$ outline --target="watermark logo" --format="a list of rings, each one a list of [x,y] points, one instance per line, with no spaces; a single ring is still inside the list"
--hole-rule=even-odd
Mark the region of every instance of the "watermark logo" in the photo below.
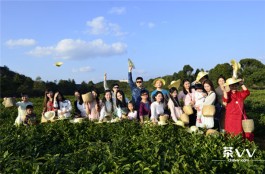
[[[218,160],[212,160],[215,161],[221,161],[236,162],[240,162],[257,161],[265,161],[265,160],[253,160],[252,158],[254,155],[256,151],[256,149],[252,150],[248,149],[238,150],[240,149],[234,149],[234,147],[223,147],[223,158],[227,158],[226,159]]]

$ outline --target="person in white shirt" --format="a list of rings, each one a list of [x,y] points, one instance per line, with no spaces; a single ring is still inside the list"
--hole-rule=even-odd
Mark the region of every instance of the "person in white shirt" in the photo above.
[[[216,95],[213,84],[210,80],[206,80],[203,85],[205,90],[207,93],[207,95],[203,104],[204,105],[214,105],[216,100]],[[203,126],[209,129],[209,128],[213,128],[214,126],[214,117],[206,117],[202,116],[202,122]]]
[[[164,114],[164,97],[162,92],[161,91],[157,91],[154,95],[153,97],[154,101],[151,105],[151,119],[153,123],[157,123],[158,121],[158,117],[163,114]]]
[[[104,118],[108,116],[109,117],[111,117],[108,119],[112,119],[113,117],[113,115],[115,108],[113,103],[111,90],[106,90],[105,93],[105,95],[102,101],[102,108],[101,108],[99,121],[103,121]]]
[[[202,112],[203,104],[207,95],[204,91],[203,85],[201,84],[195,84],[195,93],[194,91],[195,99],[195,103],[194,107],[197,111],[197,115],[196,124],[197,127],[203,127],[202,120],[201,121],[202,116]]]
[[[75,91],[74,95],[75,95],[76,100],[74,102],[75,113],[75,117],[85,117],[87,116],[86,112],[85,105],[81,96],[80,91]]]
[[[33,105],[32,103],[27,100],[29,99],[27,94],[21,94],[21,99],[22,101],[17,102],[16,105],[18,108],[18,115],[15,121],[15,125],[19,126],[19,125],[23,124],[24,121],[26,116],[26,107],[29,105]]]
[[[132,102],[128,102],[128,111],[129,111],[127,115],[129,120],[136,120],[137,118],[137,112],[138,111],[134,110],[134,106]]]
[[[171,87],[169,91],[170,94],[168,103],[168,107],[170,110],[171,117],[175,123],[176,122],[177,122],[180,117],[181,114],[183,114],[183,112],[180,104],[178,98],[178,91],[176,87]]]
[[[65,98],[60,92],[56,92],[54,96],[55,100],[54,98],[54,107],[57,111],[58,117],[59,119],[63,119],[70,118],[71,116],[72,106],[70,101],[66,99]]]

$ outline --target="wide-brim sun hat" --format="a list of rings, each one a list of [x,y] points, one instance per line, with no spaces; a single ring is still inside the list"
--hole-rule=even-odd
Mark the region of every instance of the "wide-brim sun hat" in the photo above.
[[[91,102],[93,100],[93,96],[91,92],[87,92],[89,93],[83,94],[82,95],[83,102]]]
[[[45,112],[44,117],[46,120],[52,120],[55,116],[55,112],[53,111],[47,111],[49,112]]]
[[[163,78],[158,78],[154,80],[153,83],[153,85],[154,87],[157,81],[161,81],[163,85],[164,86],[166,82],[165,81]]]
[[[62,62],[57,62],[56,61],[55,66],[59,67],[64,63]]]
[[[196,82],[199,82],[201,78],[207,75],[208,75],[208,73],[203,71],[200,71],[197,76],[196,78]]]
[[[229,78],[225,81],[227,82],[223,85],[226,86],[227,86],[238,83],[243,80],[241,79]]]
[[[170,85],[168,87],[169,89],[173,87],[176,87],[174,88],[178,89],[181,83],[181,80],[179,79],[175,81],[171,81]]]

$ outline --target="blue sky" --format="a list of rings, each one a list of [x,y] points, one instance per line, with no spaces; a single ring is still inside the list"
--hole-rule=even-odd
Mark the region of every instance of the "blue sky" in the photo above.
[[[184,65],[189,64],[195,69],[200,68],[209,70],[219,63],[230,62],[231,59],[256,58],[265,64],[265,1],[141,1],[22,1],[4,1],[1,4],[1,66],[6,65],[12,70],[35,79],[38,75],[45,81],[52,81],[62,79],[75,79],[76,83],[92,81],[97,82],[102,81],[105,71],[108,75],[108,79],[127,79],[128,65],[127,61],[129,57],[134,63],[136,68],[133,72],[133,79],[140,75],[146,80],[159,76],[170,75],[181,70]],[[64,64],[58,68],[53,64],[61,60]]]

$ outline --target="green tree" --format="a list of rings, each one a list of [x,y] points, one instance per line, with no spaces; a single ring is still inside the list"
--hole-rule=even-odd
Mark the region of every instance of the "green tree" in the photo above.
[[[223,75],[226,79],[232,77],[232,70],[233,70],[231,65],[227,63],[223,63],[225,64],[219,64],[214,67],[214,68],[209,71],[209,79],[213,82],[215,87],[217,87],[218,86],[217,81],[218,77],[221,75]]]

